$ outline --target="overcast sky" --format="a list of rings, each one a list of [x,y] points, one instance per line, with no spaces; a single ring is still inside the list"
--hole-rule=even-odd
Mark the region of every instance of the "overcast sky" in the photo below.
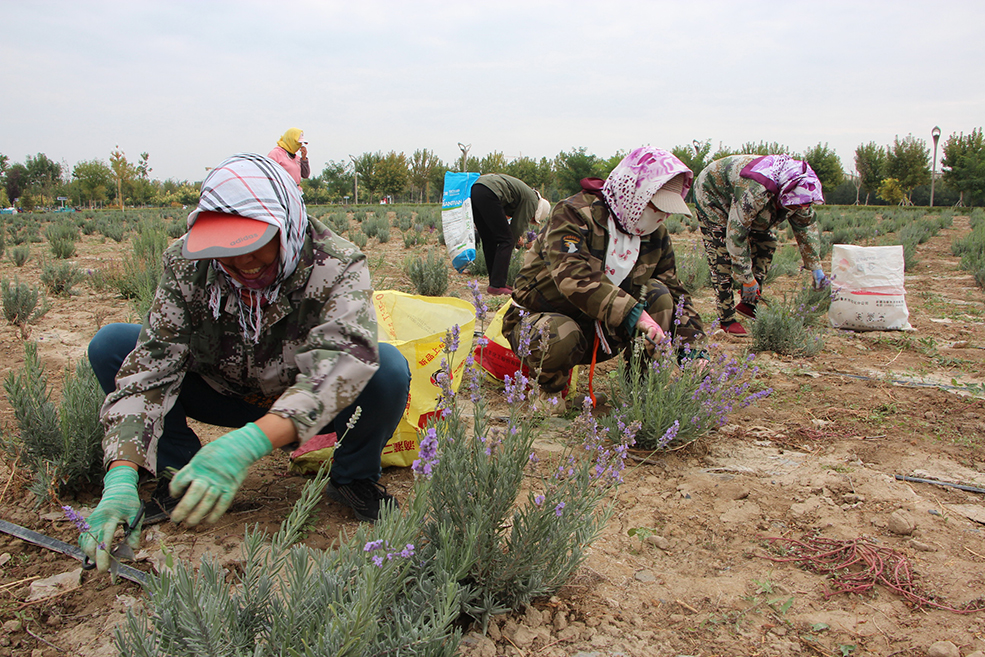
[[[370,151],[431,149],[446,163],[460,156],[459,142],[472,145],[470,154],[543,157],[580,147],[604,157],[645,144],[666,148],[706,139],[734,148],[747,141],[777,141],[799,152],[826,141],[851,171],[855,147],[871,140],[883,145],[911,133],[928,141],[935,124],[947,135],[985,126],[985,1],[906,1],[619,1],[378,2],[373,0],[144,2],[0,0],[0,151],[16,163],[38,152],[71,167],[81,160],[104,159],[117,144],[134,161],[148,151],[153,178],[196,181],[223,158],[240,150],[267,153],[289,126],[305,130],[314,174],[327,162]]]

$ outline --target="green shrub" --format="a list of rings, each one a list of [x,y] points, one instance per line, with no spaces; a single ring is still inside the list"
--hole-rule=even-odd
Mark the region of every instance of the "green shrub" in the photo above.
[[[390,238],[390,225],[379,225],[376,237],[379,243],[383,244],[388,242]]]
[[[63,262],[53,263],[45,262],[42,266],[40,281],[51,294],[62,296],[72,296],[75,285],[81,282],[86,277],[78,266],[70,262]]]
[[[406,259],[404,265],[405,271],[411,280],[418,294],[426,296],[443,296],[448,287],[448,276],[447,265],[443,256],[428,248],[425,259],[418,256],[411,256]]]
[[[26,340],[28,336],[27,326],[40,320],[50,308],[48,301],[39,291],[37,287],[26,283],[20,283],[16,277],[12,285],[7,279],[2,279],[2,302],[4,317],[11,324],[18,327],[21,332],[22,339]]]
[[[73,257],[76,253],[76,244],[73,240],[60,238],[49,242],[49,247],[55,258],[62,259],[67,259]]]
[[[514,249],[511,254],[510,262],[507,273],[507,285],[511,287],[515,284],[515,281],[521,269],[526,251],[525,249]]]
[[[30,246],[25,244],[26,245],[20,245],[12,248],[10,252],[10,258],[14,265],[21,268],[27,261],[30,255]]]
[[[111,239],[118,243],[122,241],[126,234],[126,226],[122,220],[113,220],[109,218],[102,218],[98,224],[99,232],[107,238]]]
[[[331,229],[338,234],[343,234],[349,230],[349,222],[346,212],[336,213],[328,215],[328,224]]]
[[[365,248],[368,242],[368,236],[364,233],[358,229],[350,230],[349,237],[351,242],[352,241],[357,247],[361,249]]]
[[[404,248],[412,248],[418,244],[418,237],[419,235],[416,231],[408,231],[403,233]]]
[[[65,240],[76,242],[79,238],[79,229],[72,223],[62,222],[60,223],[53,223],[48,225],[45,230],[45,238],[50,242]]]
[[[951,247],[952,254],[961,257],[960,266],[963,270],[970,271],[978,286],[985,288],[985,214],[979,208],[972,212],[970,216],[971,232],[964,237],[953,241]]]
[[[826,314],[830,301],[830,290],[811,291],[811,285],[806,285],[790,302],[785,296],[782,301],[775,299],[768,304],[758,304],[756,318],[751,327],[752,339],[751,350],[755,352],[771,351],[781,355],[812,356],[820,352],[824,345],[819,322],[820,317]]]
[[[4,386],[19,431],[15,434],[4,431],[2,437],[3,448],[12,460],[16,459],[31,472],[32,480],[28,487],[36,495],[36,504],[47,502],[58,503],[59,495],[76,490],[84,483],[99,481],[103,472],[101,444],[103,433],[99,420],[99,410],[105,396],[99,386],[92,368],[85,358],[78,361],[73,372],[68,368],[64,374],[61,405],[52,402],[45,369],[38,357],[36,343],[28,342],[25,346],[25,361],[22,370],[8,374]]]

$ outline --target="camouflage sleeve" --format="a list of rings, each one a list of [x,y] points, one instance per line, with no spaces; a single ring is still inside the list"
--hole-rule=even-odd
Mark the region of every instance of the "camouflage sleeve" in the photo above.
[[[157,444],[163,430],[164,415],[173,407],[185,375],[192,324],[185,297],[174,271],[174,260],[166,255],[163,261],[163,270],[156,294],[140,332],[136,346],[124,361],[118,374],[116,390],[106,397],[101,412],[101,421],[105,429],[103,444],[105,466],[115,460],[129,460],[156,473]],[[178,266],[194,267],[189,260]]]
[[[306,295],[328,299],[320,308],[320,323],[309,332],[295,359],[299,372],[295,381],[271,407],[270,412],[293,421],[302,445],[332,420],[344,408],[352,404],[379,368],[376,313],[372,302],[370,276],[365,257],[360,254],[333,280],[317,279],[313,273]],[[363,413],[371,413],[373,409],[363,409]]]
[[[809,271],[822,268],[820,255],[821,243],[820,229],[816,219],[816,212],[812,207],[808,213],[792,213],[787,217],[793,231],[805,269]]]
[[[520,199],[511,219],[510,225],[514,243],[516,243],[527,230],[536,213],[538,199],[535,192],[532,189],[528,188],[521,191]]]
[[[584,314],[600,321],[610,330],[617,330],[637,302],[633,297],[612,283],[605,273],[601,258],[591,253],[589,245],[593,225],[584,214],[592,212],[590,207],[576,208],[570,201],[560,202],[555,208],[543,235],[544,242],[543,253],[552,277],[561,295]]]
[[[748,283],[755,280],[752,270],[752,261],[748,239],[749,231],[758,214],[762,211],[769,199],[749,186],[736,186],[736,193],[730,206],[725,239],[727,249],[732,261],[733,278],[740,283]]]

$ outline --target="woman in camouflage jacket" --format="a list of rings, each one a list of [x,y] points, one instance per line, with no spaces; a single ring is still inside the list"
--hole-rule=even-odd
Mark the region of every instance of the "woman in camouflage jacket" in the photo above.
[[[626,348],[638,332],[657,342],[667,334],[689,344],[703,334],[702,323],[677,275],[673,248],[663,220],[671,213],[691,214],[683,200],[694,174],[678,159],[666,151],[647,147],[634,150],[616,167],[606,180],[583,179],[583,191],[558,203],[527,253],[512,294],[513,305],[504,316],[503,332],[516,353],[530,351],[523,363],[532,371],[540,368],[539,383],[545,396],[556,396],[564,390],[573,366],[607,360]],[[548,336],[542,346],[540,334]]]
[[[777,245],[775,227],[788,219],[798,245],[805,269],[812,271],[815,287],[828,284],[820,263],[820,236],[813,205],[823,203],[821,183],[808,164],[785,155],[734,155],[716,160],[702,170],[695,181],[695,204],[717,299],[718,312],[721,328],[729,334],[744,336],[748,334],[735,317],[736,310],[753,319],[761,289]],[[734,306],[733,289],[734,281],[742,285],[741,304]]]
[[[405,410],[410,378],[407,362],[392,345],[379,344],[368,269],[363,253],[307,214],[298,188],[281,165],[261,155],[239,154],[221,163],[204,181],[198,207],[188,216],[189,232],[165,251],[159,288],[143,325],[111,324],[100,330],[89,345],[90,361],[107,396],[101,412],[106,470],[102,500],[88,520],[92,530],[79,539],[82,547],[102,571],[109,567],[108,547],[118,524],[133,526],[140,506],[137,488],[139,470],[162,476],[169,469],[179,470],[170,483],[162,479],[151,499],[177,522],[215,522],[229,506],[250,465],[278,447],[289,447],[336,428],[342,439],[335,452],[327,495],[354,509],[359,519],[374,521],[383,503],[395,502],[378,483],[381,471],[380,455]],[[234,429],[203,447],[186,422],[187,418]],[[140,521],[129,539],[138,545]]]

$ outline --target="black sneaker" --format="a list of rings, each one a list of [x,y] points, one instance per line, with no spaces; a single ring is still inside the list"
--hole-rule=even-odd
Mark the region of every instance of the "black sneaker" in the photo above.
[[[169,492],[169,480],[160,480],[151,497],[145,506],[145,516],[143,522],[144,527],[160,523],[169,520],[174,509],[180,501],[180,499],[172,497]]]
[[[367,479],[356,480],[347,484],[339,484],[330,479],[325,491],[328,497],[341,504],[353,509],[358,520],[375,523],[379,516],[381,504],[391,504],[395,508],[400,508],[397,500],[386,492],[386,488],[377,482]]]

